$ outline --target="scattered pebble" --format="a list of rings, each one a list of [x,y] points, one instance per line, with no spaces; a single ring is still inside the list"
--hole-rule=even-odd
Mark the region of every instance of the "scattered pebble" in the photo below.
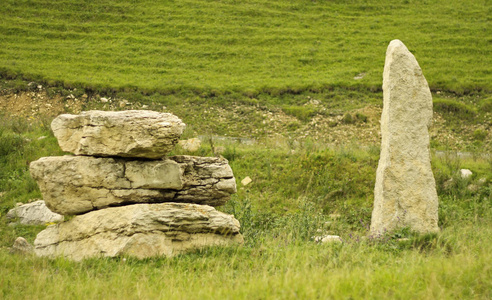
[[[359,80],[365,77],[366,73],[360,73],[353,78],[355,80]]]
[[[473,173],[468,169],[462,169],[458,172],[460,172],[460,175],[462,179],[466,179],[472,176]]]
[[[342,243],[342,240],[340,236],[336,235],[326,235],[324,236],[314,236],[313,238],[315,242],[322,243]]]
[[[242,185],[245,186],[251,183],[252,181],[252,179],[248,176],[244,178],[241,182]]]

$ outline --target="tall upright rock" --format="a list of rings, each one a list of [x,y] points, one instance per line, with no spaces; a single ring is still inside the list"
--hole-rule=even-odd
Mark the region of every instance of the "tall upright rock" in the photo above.
[[[430,162],[430,145],[428,129],[432,121],[432,97],[427,82],[417,61],[402,42],[398,40],[392,40],[389,45],[387,50],[383,76],[383,110],[381,120],[381,130],[382,138],[380,158],[376,177],[374,207],[372,215],[371,228],[372,234],[378,234],[409,226],[411,230],[423,233],[438,231],[438,198]]]

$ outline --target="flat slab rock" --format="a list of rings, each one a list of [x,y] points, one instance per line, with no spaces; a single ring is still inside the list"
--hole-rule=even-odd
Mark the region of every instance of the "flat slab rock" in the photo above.
[[[61,256],[78,261],[86,258],[103,256],[112,257],[126,255],[141,258],[160,256],[166,256],[170,257],[185,252],[210,246],[225,246],[243,244],[243,238],[239,231],[241,226],[234,216],[222,213],[209,206],[183,203],[164,203],[160,204],[138,204],[121,207],[116,207],[90,212],[84,215],[76,216],[69,221],[50,226],[38,234],[34,243],[36,255],[54,258]]]
[[[172,150],[183,132],[185,125],[179,118],[171,114],[142,110],[132,110],[128,111],[87,111],[77,115],[63,114],[54,119],[50,125],[62,150],[79,155],[104,156],[137,157],[155,159],[163,157]]]
[[[236,182],[232,171],[226,159],[214,157],[175,156],[159,160],[135,160],[119,158],[109,158],[81,156],[57,156],[55,157],[44,157],[31,163],[30,170],[32,177],[37,181],[46,204],[51,210],[63,215],[81,214],[86,212],[111,206],[118,206],[137,203],[181,202],[203,204],[215,206],[223,205],[230,199],[230,195],[236,192]]]

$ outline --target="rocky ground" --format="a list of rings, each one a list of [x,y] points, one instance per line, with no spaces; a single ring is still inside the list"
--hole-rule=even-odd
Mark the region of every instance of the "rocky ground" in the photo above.
[[[185,138],[207,135],[214,135],[245,138],[252,141],[268,141],[276,143],[282,143],[294,148],[298,144],[308,140],[313,143],[331,146],[356,144],[362,146],[379,146],[380,140],[379,122],[382,106],[370,105],[343,113],[339,112],[335,113],[329,112],[323,102],[312,99],[305,104],[318,113],[308,120],[301,120],[285,112],[280,108],[234,103],[229,107],[211,106],[201,107],[194,104],[185,103],[171,107],[167,107],[157,103],[147,104],[129,100],[105,98],[98,95],[90,97],[85,94],[77,97],[72,94],[64,95],[49,93],[43,86],[39,85],[29,91],[16,92],[7,90],[0,91],[0,111],[13,116],[18,116],[32,121],[42,118],[50,120],[62,113],[78,113],[84,110],[94,109],[111,110],[138,109],[150,109],[158,111],[171,112],[179,116],[188,124],[193,124],[185,134]],[[455,127],[450,126],[442,114],[434,112],[433,126],[430,131],[432,147],[448,150],[490,152],[492,148],[490,128],[492,124],[492,115],[485,116],[485,122],[478,124],[461,124],[458,131]],[[473,134],[478,128],[488,134],[480,143],[475,142]]]

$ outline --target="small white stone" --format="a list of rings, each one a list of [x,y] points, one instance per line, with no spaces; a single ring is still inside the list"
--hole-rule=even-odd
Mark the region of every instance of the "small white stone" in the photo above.
[[[252,179],[248,176],[244,178],[241,182],[242,185],[245,186],[251,183],[252,181]]]
[[[102,103],[105,103],[109,101],[107,98],[103,97],[101,97],[100,100]]]
[[[471,177],[473,173],[468,169],[460,169],[460,176],[462,179],[466,179]]]
[[[336,235],[325,235],[323,236],[317,236],[313,237],[314,241],[320,243],[342,243],[342,240],[340,236]]]
[[[352,79],[356,80],[359,80],[365,77],[366,73],[361,73],[357,75]]]

